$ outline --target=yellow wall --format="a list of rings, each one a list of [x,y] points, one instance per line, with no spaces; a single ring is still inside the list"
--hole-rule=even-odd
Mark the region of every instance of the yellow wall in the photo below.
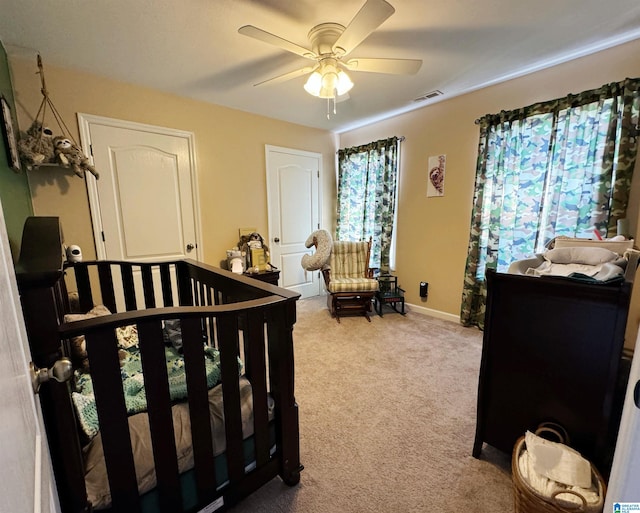
[[[326,190],[335,190],[334,158],[336,149],[335,136],[328,132],[301,126],[176,96],[79,72],[47,65],[45,56],[45,75],[50,98],[78,142],[77,112],[194,132],[198,175],[204,254],[204,261],[217,266],[226,255],[224,251],[238,243],[238,227],[255,226],[261,234],[268,235],[265,154],[265,144],[316,152],[323,154],[322,186]],[[95,253],[85,181],[78,178],[68,171],[55,168],[43,168],[29,173],[35,215],[60,215],[66,243],[81,245],[85,259],[95,258]],[[11,59],[11,64],[20,127],[24,130],[29,126],[41,102],[40,84],[35,57],[31,60]],[[323,210],[323,225],[331,226],[334,209],[332,196],[325,196],[327,205]],[[51,114],[45,119],[55,133],[61,132]]]
[[[628,77],[640,77],[640,40],[500,84],[436,103],[412,112],[341,134],[337,145],[333,134],[179,97],[78,72],[45,65],[48,88],[54,103],[77,137],[76,113],[80,112],[191,131],[195,133],[199,177],[201,213],[206,261],[215,265],[224,257],[224,251],[237,242],[237,227],[255,225],[262,233],[267,233],[267,218],[264,144],[270,144],[323,153],[323,226],[331,230],[335,221],[335,151],[337,147],[348,147],[395,135],[404,136],[399,197],[397,274],[410,303],[455,316],[459,313],[470,221],[479,128],[473,122],[481,116],[579,92]],[[66,172],[44,169],[30,174],[34,208],[37,215],[61,215],[67,242],[80,244],[89,259],[93,244],[85,183]],[[34,60],[11,60],[20,126],[25,128],[36,111],[41,99]],[[427,158],[447,154],[445,196],[426,198]],[[630,221],[633,234],[636,228],[640,199],[640,185],[634,187]],[[430,282],[429,298],[424,302],[418,295],[419,281]],[[237,218],[230,221],[228,212],[236,212]],[[632,314],[636,326],[640,314]]]
[[[485,114],[508,110],[598,87],[607,83],[640,76],[640,40],[448,100],[340,135],[340,147],[350,147],[395,135],[407,137],[402,145],[397,238],[397,273],[400,283],[407,291],[407,302],[459,316],[470,223],[479,130],[474,121]],[[445,197],[426,197],[428,156],[446,154]],[[426,301],[419,299],[419,282],[429,281],[429,295]],[[634,234],[637,222],[634,216],[630,223]],[[633,211],[637,217],[638,209],[635,205]]]

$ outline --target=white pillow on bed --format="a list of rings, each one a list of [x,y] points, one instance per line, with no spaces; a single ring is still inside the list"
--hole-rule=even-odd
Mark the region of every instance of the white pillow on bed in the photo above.
[[[544,253],[544,258],[552,263],[565,264],[574,264],[597,265],[614,261],[620,258],[618,254],[605,248],[593,247],[568,247],[566,248],[555,248]]]

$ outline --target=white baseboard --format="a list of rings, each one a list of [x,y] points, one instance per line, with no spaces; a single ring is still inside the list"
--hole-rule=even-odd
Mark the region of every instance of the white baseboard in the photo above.
[[[414,312],[424,315],[432,316],[433,317],[454,322],[460,323],[460,317],[449,313],[440,311],[409,303],[405,304]]]

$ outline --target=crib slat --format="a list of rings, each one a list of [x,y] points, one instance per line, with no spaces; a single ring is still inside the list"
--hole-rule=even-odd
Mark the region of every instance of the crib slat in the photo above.
[[[215,499],[216,479],[213,445],[211,434],[211,425],[204,359],[204,346],[202,342],[202,334],[200,330],[200,320],[196,318],[187,319],[181,318],[181,326],[189,407],[194,455],[194,464],[196,479],[196,486],[199,503]]]
[[[176,272],[178,288],[178,297],[180,306],[193,306],[193,294],[191,281],[188,264],[181,262],[176,262]]]
[[[137,513],[141,511],[128,423],[115,334],[114,330],[108,329],[86,335],[86,343],[92,378],[97,411],[99,420],[109,484],[111,491],[114,511],[133,512]]]
[[[244,475],[243,439],[242,428],[242,422],[240,406],[239,378],[237,357],[238,353],[238,317],[237,312],[218,316],[218,331],[222,381],[224,384],[223,388],[227,462],[229,478],[231,483],[238,483]]]
[[[160,274],[164,306],[167,307],[174,306],[173,295],[172,290],[170,268],[170,264],[164,263],[160,265]]]
[[[124,262],[121,264],[122,280],[123,287],[124,289],[126,311],[136,310],[137,308],[135,289],[133,277],[133,268],[131,264]]]
[[[256,460],[258,467],[266,464],[270,457],[269,452],[270,447],[268,424],[268,413],[265,346],[264,331],[264,314],[262,311],[248,313],[247,327],[244,332],[245,342],[245,356],[246,374],[252,386],[253,396],[254,425],[256,456]]]
[[[74,265],[74,270],[78,292],[81,312],[84,313],[92,309],[94,306],[90,281],[88,271],[88,267],[81,263]]]
[[[154,458],[158,487],[160,509],[162,513],[177,513],[182,512],[182,498],[176,448],[165,352],[162,336],[162,330],[161,321],[138,322],[139,347],[141,351],[145,388],[154,392],[146,394]]]
[[[145,308],[155,308],[156,306],[153,278],[152,273],[152,269],[150,265],[142,265],[141,270],[142,280],[144,296],[145,304]]]
[[[102,302],[112,313],[116,313],[117,311],[111,266],[110,264],[103,262],[98,262],[97,266],[98,268],[99,280],[102,298]]]

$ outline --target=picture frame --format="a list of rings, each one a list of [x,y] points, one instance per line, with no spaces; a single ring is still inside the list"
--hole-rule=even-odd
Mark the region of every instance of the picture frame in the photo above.
[[[441,155],[431,156],[428,159],[427,195],[427,197],[440,197],[444,196],[445,175],[446,159],[446,155],[442,154]]]
[[[21,167],[18,149],[16,133],[14,128],[11,108],[8,102],[3,95],[0,99],[0,114],[2,125],[2,132],[4,141],[6,146],[7,156],[7,161],[10,167],[16,171],[20,171]]]

